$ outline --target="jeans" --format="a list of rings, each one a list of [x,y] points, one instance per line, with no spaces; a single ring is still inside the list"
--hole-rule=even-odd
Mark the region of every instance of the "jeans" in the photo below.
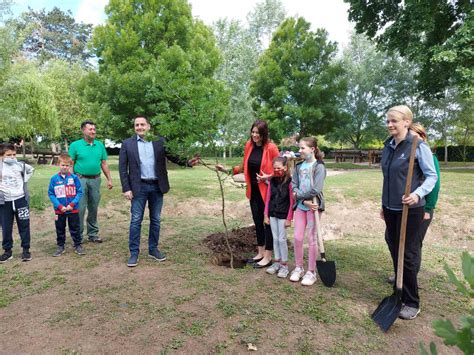
[[[88,212],[87,217],[87,236],[92,237],[98,237],[99,231],[99,227],[97,215],[98,213],[98,208],[100,200],[100,192],[101,178],[90,179],[84,178],[80,178],[80,180],[83,192],[79,205],[80,229],[80,236],[82,241],[84,233],[84,221],[86,208]]]
[[[11,250],[13,246],[13,229],[14,217],[16,220],[21,241],[21,248],[29,250],[30,246],[30,216],[28,203],[24,196],[14,201],[6,201],[5,204],[0,205],[0,219],[3,237],[2,246],[5,251]]]
[[[67,222],[72,239],[75,247],[82,244],[82,239],[80,235],[79,213],[71,213],[69,214],[62,214],[56,215],[55,226],[56,227],[57,243],[58,246],[62,246],[64,247],[66,239],[66,222]]]
[[[157,249],[159,240],[160,228],[160,217],[163,204],[163,194],[159,188],[158,184],[150,184],[142,182],[138,195],[133,197],[131,204],[131,218],[129,236],[129,248],[131,255],[139,255],[140,246],[141,226],[147,201],[148,201],[149,214],[150,218],[149,233],[149,238],[148,243],[149,251]]]
[[[270,217],[270,224],[273,237],[273,244],[274,256],[275,260],[281,260],[282,263],[286,263],[288,260],[287,232],[285,227],[286,219],[281,219],[274,217]]]

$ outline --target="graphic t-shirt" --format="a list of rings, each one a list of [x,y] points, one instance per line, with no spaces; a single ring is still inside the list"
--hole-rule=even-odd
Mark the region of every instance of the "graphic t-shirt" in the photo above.
[[[310,191],[312,187],[311,184],[312,174],[312,170],[313,166],[316,162],[316,161],[309,163],[305,161],[300,165],[299,174],[299,189],[304,193],[306,193]],[[310,209],[305,206],[304,205],[302,200],[299,200],[297,206],[298,208],[305,211],[309,211]]]

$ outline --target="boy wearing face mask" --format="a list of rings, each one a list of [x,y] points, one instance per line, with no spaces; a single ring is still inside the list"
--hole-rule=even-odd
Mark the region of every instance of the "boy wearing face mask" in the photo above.
[[[26,188],[26,184],[33,174],[34,170],[31,166],[22,162],[18,162],[16,158],[16,149],[13,144],[8,143],[4,144],[0,144],[0,220],[2,228],[2,246],[5,252],[0,257],[0,264],[12,259],[13,237],[13,221],[16,219],[18,230],[21,240],[21,244],[23,251],[21,259],[25,261],[31,260],[30,245],[30,224],[28,200],[28,193]]]

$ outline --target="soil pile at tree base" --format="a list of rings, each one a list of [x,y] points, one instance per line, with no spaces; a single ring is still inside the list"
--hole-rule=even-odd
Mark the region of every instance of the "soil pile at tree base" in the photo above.
[[[244,266],[247,259],[256,253],[256,237],[255,226],[240,228],[231,230],[228,234],[229,242],[234,258],[234,268]],[[209,235],[204,240],[205,244],[212,252],[211,262],[216,265],[226,266],[230,266],[230,255],[225,238],[227,233],[221,232]]]

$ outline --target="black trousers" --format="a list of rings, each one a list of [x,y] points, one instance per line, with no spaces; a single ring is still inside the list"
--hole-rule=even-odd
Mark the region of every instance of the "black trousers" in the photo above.
[[[421,229],[421,236],[423,242],[425,237],[425,236],[430,225],[432,221],[433,217],[434,210],[433,212],[433,210],[427,213],[431,214],[430,215],[430,218],[426,220],[424,219],[423,218]]]
[[[66,223],[68,224],[70,233],[73,240],[74,246],[82,245],[82,239],[80,233],[80,220],[79,213],[72,213],[70,214],[62,214],[56,215],[55,226],[56,227],[57,243],[58,246],[64,246],[66,239]]]
[[[23,197],[14,201],[6,201],[4,205],[0,205],[0,220],[2,228],[2,246],[5,251],[10,251],[13,247],[13,227],[14,219],[16,219],[18,230],[21,240],[21,247],[24,249],[29,250],[30,246],[30,215],[28,203],[24,197]]]
[[[422,222],[424,214],[424,207],[419,207],[410,209],[408,215],[404,256],[403,280],[402,297],[402,302],[411,307],[419,308],[420,301],[418,291],[417,275],[419,271],[421,263],[422,237]],[[386,239],[392,258],[395,275],[397,271],[399,240],[400,236],[402,211],[394,211],[384,208],[384,218],[386,225]],[[395,284],[394,289],[397,289]]]
[[[273,238],[271,230],[270,225],[264,224],[264,215],[265,205],[259,190],[258,185],[251,185],[251,193],[250,204],[253,220],[256,228],[257,242],[257,246],[265,246],[265,250],[273,250]]]

